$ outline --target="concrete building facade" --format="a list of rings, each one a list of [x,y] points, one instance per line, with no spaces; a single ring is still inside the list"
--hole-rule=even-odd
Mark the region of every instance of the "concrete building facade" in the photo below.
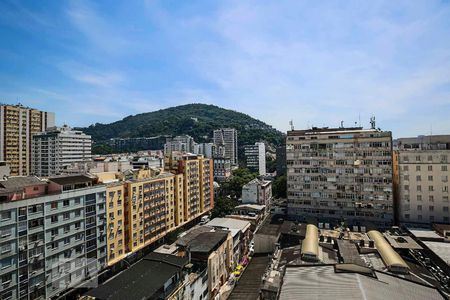
[[[214,178],[219,181],[222,181],[228,179],[231,175],[231,160],[228,158],[221,157],[217,157],[213,159],[213,166]]]
[[[60,295],[68,289],[77,285],[85,280],[87,276],[93,276],[106,266],[106,217],[105,198],[106,186],[95,184],[95,179],[85,176],[67,176],[52,178],[48,181],[43,181],[35,177],[13,177],[0,183],[1,236],[0,271],[2,286],[0,299],[47,299]]]
[[[232,165],[237,167],[238,163],[238,149],[237,130],[233,128],[223,128],[214,130],[213,135],[213,141],[216,145],[225,147],[225,157],[230,159]]]
[[[178,136],[171,138],[167,138],[166,144],[164,146],[164,153],[171,153],[172,151],[176,151],[194,153],[195,149],[195,142],[193,138],[191,136],[187,135],[180,135],[182,136]]]
[[[288,131],[286,144],[287,166],[288,214],[301,219],[309,219],[336,223],[343,221],[354,224],[361,223],[375,223],[381,225],[390,225],[393,220],[393,186],[392,153],[392,139],[391,132],[372,129],[357,128],[316,128],[305,130],[296,130]]]
[[[34,134],[32,138],[32,174],[41,177],[45,177],[64,174],[77,173],[87,170],[88,164],[92,160],[91,155],[91,150],[92,144],[91,137],[78,130],[74,130],[66,125],[62,127],[52,127],[44,132]]]
[[[261,174],[261,176],[266,174],[266,157],[265,144],[261,142],[258,142],[253,145],[248,145],[244,146],[244,152],[246,159],[246,165],[248,169],[255,171],[257,171],[260,176]]]
[[[31,171],[31,143],[33,134],[44,131],[50,127],[55,126],[55,117],[53,113],[40,111],[36,109],[25,107],[21,105],[2,105],[0,107],[0,161],[6,161],[10,166],[10,171],[12,176],[20,175],[25,176],[29,175]]]
[[[253,204],[264,205],[268,207],[272,198],[272,182],[264,180],[257,179],[253,179],[253,180],[249,182],[242,187],[242,196],[241,200],[243,204]]]
[[[439,223],[450,223],[449,181],[450,173],[450,135],[443,135],[439,136],[423,136],[415,138],[401,138],[396,141],[396,150],[393,152],[397,159],[398,166],[394,175],[396,184],[398,220],[402,223],[420,223],[424,224]]]

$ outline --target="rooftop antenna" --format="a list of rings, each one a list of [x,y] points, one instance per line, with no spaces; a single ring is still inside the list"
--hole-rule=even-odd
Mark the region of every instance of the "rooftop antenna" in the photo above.
[[[373,115],[370,119],[371,129],[376,129],[376,125],[375,116]]]
[[[291,131],[295,130],[294,129],[293,121],[292,118],[289,122],[290,128],[291,126]]]
[[[361,127],[361,114],[359,113],[358,119],[359,127]]]
[[[345,121],[341,120],[340,127],[340,128],[344,128],[344,124],[343,126],[344,122]]]

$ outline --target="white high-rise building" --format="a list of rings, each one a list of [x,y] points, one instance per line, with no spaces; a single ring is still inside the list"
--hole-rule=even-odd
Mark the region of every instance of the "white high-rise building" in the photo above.
[[[266,173],[266,157],[265,144],[261,142],[258,142],[253,145],[248,145],[244,147],[245,149],[246,165],[249,169],[258,171],[259,175],[265,175]]]
[[[169,154],[174,151],[185,152],[190,153],[194,153],[195,149],[195,145],[196,145],[194,140],[191,136],[187,135],[182,135],[171,138],[167,138],[165,146],[164,144],[164,153]]]
[[[223,128],[214,130],[213,135],[213,142],[218,146],[225,146],[225,157],[230,159],[232,165],[237,166],[238,164],[238,149],[237,134],[237,130],[233,128]]]
[[[84,134],[83,132],[74,130],[67,126],[61,127],[53,127],[44,132],[33,135],[32,142],[32,174],[44,177],[48,176],[72,173],[83,171],[86,164],[91,161],[91,147],[92,145],[91,136]]]

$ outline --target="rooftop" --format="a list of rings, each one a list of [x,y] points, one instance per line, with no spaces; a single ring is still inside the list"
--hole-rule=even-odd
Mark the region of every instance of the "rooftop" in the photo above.
[[[4,189],[11,191],[23,189],[25,187],[29,186],[44,185],[48,184],[47,182],[35,176],[12,176],[14,177],[10,177],[6,180],[4,180],[0,181],[0,186]]]
[[[235,207],[235,210],[240,209],[248,209],[252,210],[263,211],[265,209],[265,205],[249,204],[243,204]]]
[[[229,233],[228,231],[214,231],[212,232],[205,232],[198,235],[188,243],[191,252],[202,253],[209,253],[215,250],[226,240]]]
[[[258,299],[261,285],[261,280],[267,268],[270,261],[270,257],[266,255],[261,256],[255,256],[251,259],[249,264],[244,272],[242,276],[237,283],[229,297],[228,300],[254,300]]]
[[[362,272],[364,268],[336,268],[332,265],[322,265],[320,266],[299,266],[287,267],[283,282],[279,299],[285,300],[292,299],[312,299],[319,300],[323,299],[346,300],[356,299],[379,300],[384,300],[404,298],[410,300],[419,300],[423,299],[432,300],[438,300],[445,299],[436,288],[416,283],[378,271],[366,273]],[[371,274],[375,274],[374,278]]]
[[[219,227],[227,229],[235,229],[241,231],[243,234],[250,226],[250,222],[231,218],[214,218],[214,219],[207,223],[206,226]]]
[[[122,273],[87,293],[86,295],[94,297],[97,299],[119,300],[126,299],[147,299],[152,297],[156,297],[158,292],[163,289],[166,282],[176,274],[181,271],[184,266],[188,264],[188,258],[165,254],[155,253],[151,253]]]
[[[87,175],[82,174],[78,174],[76,175],[63,175],[49,178],[49,181],[56,183],[60,185],[67,185],[76,184],[87,183],[95,181],[96,179],[95,177],[91,177]]]

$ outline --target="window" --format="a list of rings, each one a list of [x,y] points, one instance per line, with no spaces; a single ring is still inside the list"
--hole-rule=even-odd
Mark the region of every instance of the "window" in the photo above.
[[[416,166],[416,171],[421,171],[421,166]]]
[[[444,206],[443,209],[444,212],[449,212],[449,207],[448,206]]]
[[[422,195],[417,195],[417,201],[422,201]]]
[[[416,181],[421,181],[421,175],[417,175],[416,177]]]
[[[416,156],[416,161],[421,161],[421,157],[420,156]]]
[[[409,181],[409,175],[405,175],[403,176],[405,181]]]
[[[430,155],[427,157],[428,161],[432,161],[432,156]]]
[[[417,187],[417,191],[421,191],[421,185],[417,185],[416,189]]]
[[[449,201],[449,197],[447,196],[443,196],[443,200],[444,202],[448,202]]]
[[[67,199],[63,201],[63,205],[64,207],[69,206],[70,201]]]
[[[80,217],[81,215],[81,210],[76,210],[75,213],[75,217]]]
[[[434,211],[434,206],[429,205],[431,206],[429,206],[429,211],[432,211],[430,212]]]
[[[422,220],[422,215],[418,215],[417,218],[418,220]]]
[[[80,233],[79,233],[75,235],[75,240],[81,240],[83,235]]]
[[[3,253],[1,254],[6,253],[11,251],[11,244],[9,243],[5,243],[7,244],[3,244],[1,247],[1,251],[0,252]]]
[[[404,190],[409,190],[409,185],[405,185],[404,188]]]
[[[428,176],[428,181],[433,181],[433,176],[431,175]]]
[[[442,189],[443,192],[446,193],[448,192],[448,186],[443,186]]]
[[[53,228],[51,231],[51,236],[55,236],[58,235],[58,229],[57,228]]]
[[[446,165],[442,165],[444,166],[441,166],[441,171],[448,171],[448,169]]]
[[[429,186],[428,190],[430,191],[434,191],[434,187],[433,186]]]
[[[70,214],[71,213],[67,212],[63,214],[63,218],[64,220],[68,220],[70,218]]]
[[[417,208],[418,211],[421,211],[422,209],[422,205],[418,205]]]
[[[410,217],[410,215],[409,214],[405,214],[404,217],[405,219],[409,219]]]
[[[433,171],[432,165],[429,165],[428,167],[428,171]]]
[[[409,166],[403,166],[403,171],[409,171]]]
[[[70,239],[71,238],[67,237],[65,238],[64,239],[64,244],[66,245],[70,243]]]
[[[1,214],[1,218],[3,221],[11,219],[11,211],[3,211]]]
[[[442,182],[448,182],[448,177],[449,176],[446,175],[442,176]]]
[[[81,199],[80,201],[81,198],[75,198],[75,204],[77,205],[81,203]]]
[[[78,230],[81,228],[81,222],[76,222],[75,225],[75,229]]]
[[[65,225],[64,228],[64,233],[68,233],[70,230],[70,225]]]
[[[58,202],[54,201],[56,202],[51,202],[51,209],[57,209],[58,207]]]
[[[429,201],[432,202],[434,202],[434,196],[432,195],[429,196]]]
[[[51,215],[51,223],[55,223],[58,222],[58,216],[57,215],[53,215],[52,217]]]

